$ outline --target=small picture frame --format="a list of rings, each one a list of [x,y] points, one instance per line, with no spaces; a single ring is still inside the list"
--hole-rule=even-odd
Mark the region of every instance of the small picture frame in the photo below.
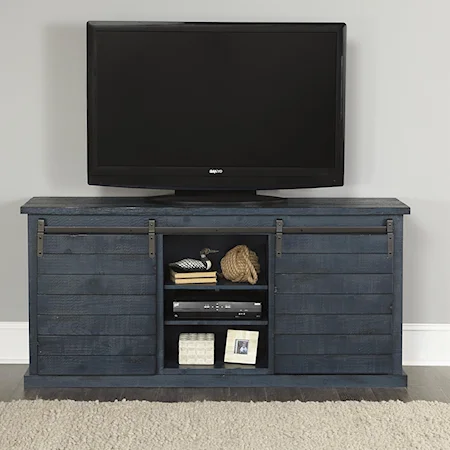
[[[258,345],[259,331],[238,330],[230,329],[227,332],[227,336],[224,360],[225,363],[252,364],[256,364],[257,351]]]

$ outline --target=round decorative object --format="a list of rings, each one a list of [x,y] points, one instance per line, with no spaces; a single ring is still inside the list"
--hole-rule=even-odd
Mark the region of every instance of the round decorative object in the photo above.
[[[260,265],[256,253],[252,251],[245,245],[238,245],[227,252],[220,262],[223,275],[225,278],[233,282],[248,282],[253,285],[258,281],[258,274],[260,271]]]

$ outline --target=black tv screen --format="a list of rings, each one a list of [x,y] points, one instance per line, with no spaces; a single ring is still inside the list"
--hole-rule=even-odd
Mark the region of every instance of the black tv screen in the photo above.
[[[345,24],[163,23],[133,23],[89,22],[87,28],[88,66],[88,180],[90,184],[177,189],[267,189],[343,185],[345,46]]]

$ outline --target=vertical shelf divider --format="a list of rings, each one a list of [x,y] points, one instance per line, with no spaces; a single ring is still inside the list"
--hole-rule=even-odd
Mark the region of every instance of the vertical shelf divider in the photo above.
[[[275,288],[274,284],[275,276],[275,258],[276,252],[275,235],[271,234],[268,236],[267,259],[267,274],[268,292],[267,303],[268,337],[267,335],[268,343],[268,368],[270,373],[274,373],[274,355],[275,351],[274,347],[275,339],[275,329],[274,331],[275,313],[274,294]]]
[[[165,337],[164,332],[164,255],[163,251],[164,249],[163,234],[157,234],[156,237],[156,310],[157,318],[156,316],[157,334],[157,372],[161,374],[164,367],[164,341]]]

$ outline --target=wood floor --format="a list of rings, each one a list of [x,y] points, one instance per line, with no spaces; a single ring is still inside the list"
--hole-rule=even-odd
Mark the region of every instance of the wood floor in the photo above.
[[[164,402],[212,400],[213,401],[284,401],[300,400],[305,401],[325,401],[352,400],[383,401],[394,400],[409,401],[418,400],[437,401],[450,403],[450,367],[404,367],[408,377],[409,388],[385,389],[334,389],[326,388],[322,389],[288,388],[150,388],[141,388],[117,389],[113,388],[69,389],[34,389],[23,391],[23,375],[28,367],[24,365],[0,365],[0,401],[10,401],[20,399],[61,399],[112,401],[117,399],[159,401]]]

